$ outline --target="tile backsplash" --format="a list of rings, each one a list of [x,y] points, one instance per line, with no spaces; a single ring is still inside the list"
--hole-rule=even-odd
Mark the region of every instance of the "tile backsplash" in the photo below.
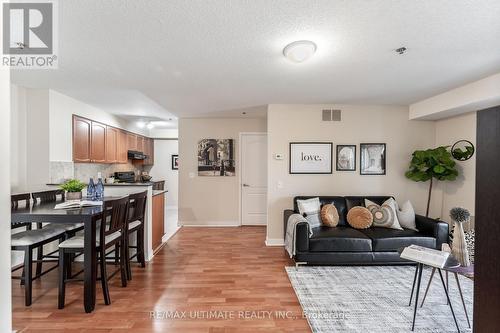
[[[123,164],[108,164],[86,163],[80,163],[56,161],[50,161],[50,183],[61,183],[68,179],[73,178],[86,182],[92,177],[92,178],[96,179],[99,172],[101,172],[103,178],[109,177],[118,171],[134,171],[138,176],[141,172],[142,168],[131,163]]]

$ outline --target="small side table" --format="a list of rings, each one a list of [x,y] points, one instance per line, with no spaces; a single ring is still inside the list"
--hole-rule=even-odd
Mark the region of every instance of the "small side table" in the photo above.
[[[441,269],[445,270],[449,270],[460,267],[460,262],[450,254],[443,268],[439,267],[430,266],[438,270],[439,275],[442,283],[453,318],[457,328],[457,331],[460,332],[460,330],[449,296],[448,292],[442,273]],[[415,301],[414,312],[412,326],[412,331],[414,331],[416,316],[418,305],[418,301],[420,289],[422,275],[424,264],[416,261],[413,261],[417,264],[413,282],[409,305],[410,307],[411,305],[416,284]],[[398,253],[401,254],[405,248],[403,247],[398,249]]]

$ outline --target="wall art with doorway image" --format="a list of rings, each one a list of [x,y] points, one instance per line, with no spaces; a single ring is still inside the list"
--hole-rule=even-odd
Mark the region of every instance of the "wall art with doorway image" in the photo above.
[[[361,143],[360,146],[360,175],[386,175],[386,143]]]
[[[217,177],[222,176],[235,176],[234,144],[234,139],[201,139],[198,144],[198,176],[213,176]]]

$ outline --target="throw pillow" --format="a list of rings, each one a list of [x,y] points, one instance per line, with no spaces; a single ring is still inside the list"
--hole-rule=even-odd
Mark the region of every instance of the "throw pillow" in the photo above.
[[[352,208],[348,211],[347,218],[349,225],[356,229],[364,229],[369,228],[372,224],[373,220],[373,216],[371,212],[367,208],[358,206]]]
[[[395,200],[393,198],[389,198],[380,206],[373,202],[365,198],[365,205],[368,210],[372,213],[373,217],[373,226],[378,227],[390,228],[399,230],[403,230],[400,225],[397,217]]]
[[[332,204],[325,204],[321,209],[321,220],[322,224],[331,227],[336,227],[338,224],[339,219],[339,215],[337,210],[335,206]]]
[[[410,229],[418,232],[418,229],[416,227],[415,216],[415,212],[413,207],[410,201],[406,201],[406,202],[401,205],[402,206],[397,205],[397,201],[396,203],[397,213],[397,217],[399,221],[401,227],[408,229]]]
[[[297,200],[297,204],[299,211],[299,213],[307,219],[309,224],[311,228],[316,227],[321,225],[320,214],[321,205],[318,197],[304,200]]]

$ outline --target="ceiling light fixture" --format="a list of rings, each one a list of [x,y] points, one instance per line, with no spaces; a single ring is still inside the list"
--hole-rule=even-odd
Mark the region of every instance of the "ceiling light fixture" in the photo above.
[[[315,43],[311,41],[305,40],[297,41],[288,44],[283,50],[283,55],[288,59],[293,62],[300,63],[305,61],[311,57],[316,51],[317,47]]]
[[[139,121],[138,123],[137,121],[137,126],[140,128],[144,128],[145,127],[145,123],[143,121]]]
[[[154,128],[154,124],[151,122],[150,122],[146,125],[148,129],[153,129]]]

